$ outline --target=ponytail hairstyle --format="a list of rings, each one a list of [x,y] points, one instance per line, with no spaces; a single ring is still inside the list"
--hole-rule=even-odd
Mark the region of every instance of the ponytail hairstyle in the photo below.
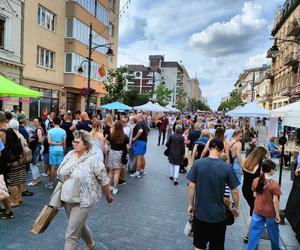
[[[262,173],[259,178],[257,186],[255,190],[255,191],[258,195],[263,193],[264,192],[265,182],[265,173],[269,173],[276,168],[276,164],[271,160],[264,160],[262,164]]]

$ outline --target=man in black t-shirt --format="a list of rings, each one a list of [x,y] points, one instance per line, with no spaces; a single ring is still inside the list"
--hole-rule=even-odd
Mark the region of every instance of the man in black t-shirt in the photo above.
[[[145,174],[145,160],[144,156],[146,152],[148,132],[149,132],[148,127],[143,119],[143,114],[139,113],[136,117],[138,121],[133,130],[132,144],[133,156],[136,157],[136,171],[134,174],[130,175],[130,177],[139,178],[141,177],[141,175]]]
[[[74,140],[74,136],[72,131],[70,129],[72,126],[73,125],[72,120],[72,115],[69,113],[67,113],[64,117],[64,119],[60,127],[65,130],[66,134],[66,151],[68,152],[72,150],[73,149],[72,142]]]
[[[71,131],[78,130],[84,130],[88,132],[90,132],[92,129],[92,122],[91,122],[87,113],[88,112],[82,112],[80,117],[80,121],[79,121],[70,128]]]

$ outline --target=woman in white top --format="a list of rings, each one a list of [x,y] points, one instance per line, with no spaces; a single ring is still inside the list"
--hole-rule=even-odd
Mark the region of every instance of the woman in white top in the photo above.
[[[90,133],[94,140],[94,149],[100,157],[100,158],[104,163],[104,158],[105,144],[106,140],[103,134],[102,130],[102,126],[100,121],[96,118],[94,118],[92,122],[92,130]]]
[[[93,149],[93,139],[88,132],[81,130],[75,132],[75,138],[73,142],[74,150],[69,152],[65,157],[61,165],[58,170],[58,179],[62,182],[61,199],[64,203],[66,213],[69,220],[66,235],[65,250],[74,250],[79,249],[80,237],[86,242],[86,250],[92,249],[96,246],[89,228],[86,224],[86,220],[93,206],[100,198],[102,193],[104,194],[108,203],[112,203],[113,199],[109,187],[109,181],[104,165],[101,161],[98,154]],[[98,192],[101,185],[102,191]]]

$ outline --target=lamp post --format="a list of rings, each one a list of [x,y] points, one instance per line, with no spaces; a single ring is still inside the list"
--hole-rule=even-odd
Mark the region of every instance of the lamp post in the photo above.
[[[100,47],[104,47],[108,49],[106,53],[106,55],[110,57],[114,55],[113,52],[112,48],[111,50],[111,45],[115,43],[97,44],[93,43],[92,24],[91,22],[90,24],[89,38],[88,53],[88,57],[86,57],[86,60],[82,61],[78,69],[78,73],[82,74],[83,73],[83,69],[82,67],[83,63],[87,62],[88,64],[88,90],[86,100],[86,111],[89,112],[90,108],[90,91],[89,91],[91,87],[91,69],[93,58],[92,60],[92,55],[95,50]]]

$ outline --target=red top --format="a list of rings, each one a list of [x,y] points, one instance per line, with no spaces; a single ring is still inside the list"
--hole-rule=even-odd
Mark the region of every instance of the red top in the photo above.
[[[163,130],[167,129],[167,127],[169,122],[167,117],[163,117],[159,118],[159,119],[161,123],[160,127],[158,128]]]
[[[273,196],[279,196],[281,195],[281,191],[280,187],[276,181],[273,181],[269,182],[269,180],[265,181],[266,185],[264,191],[262,194],[257,194],[256,198],[255,199],[254,212],[264,217],[276,217],[275,209],[273,203]],[[253,182],[252,187],[252,191],[255,192],[256,187],[258,183],[259,178],[255,178]]]

